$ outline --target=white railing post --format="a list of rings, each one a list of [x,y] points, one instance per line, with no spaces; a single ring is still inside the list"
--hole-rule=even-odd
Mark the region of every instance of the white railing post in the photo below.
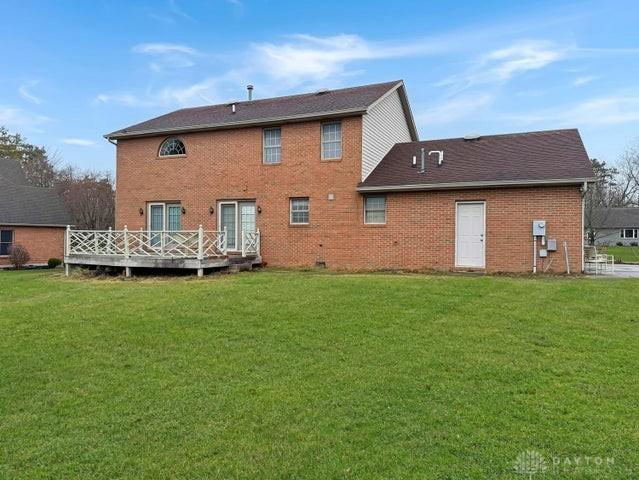
[[[111,254],[113,250],[112,245],[113,240],[112,231],[112,227],[109,227],[108,230],[107,243],[106,250],[106,254]]]
[[[261,238],[260,229],[258,228],[256,232],[257,236],[256,241],[256,255],[260,255],[261,245]]]
[[[65,256],[71,255],[70,254],[70,243],[71,229],[70,225],[67,225],[66,229],[65,240],[65,253],[64,251]]]
[[[201,260],[203,259],[203,229],[202,225],[199,225],[198,232],[198,259]]]
[[[223,241],[221,246],[222,246],[221,250],[223,255],[227,255],[227,249],[228,241],[227,232],[227,228],[228,227],[224,226],[223,233]]]
[[[94,254],[98,255],[99,254],[99,250],[98,231],[94,231],[93,233],[94,237]]]
[[[124,227],[123,233],[124,241],[124,246],[125,258],[129,259],[129,247],[128,228],[126,224]]]

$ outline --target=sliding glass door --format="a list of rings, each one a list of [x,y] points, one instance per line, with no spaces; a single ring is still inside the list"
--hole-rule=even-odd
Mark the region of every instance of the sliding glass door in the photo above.
[[[150,238],[150,242],[151,246],[156,246],[160,245],[162,237],[160,233],[154,234],[154,232],[173,231],[177,231],[181,230],[181,204],[153,203],[148,205],[148,227]]]
[[[227,234],[227,248],[230,250],[238,250],[241,248],[242,232],[255,232],[256,228],[256,209],[254,201],[226,201],[219,203],[219,216],[218,223],[220,231],[226,228]]]

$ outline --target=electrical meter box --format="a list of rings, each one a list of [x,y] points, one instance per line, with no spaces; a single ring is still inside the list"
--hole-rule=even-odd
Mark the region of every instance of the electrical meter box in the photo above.
[[[547,250],[550,251],[556,251],[557,249],[557,240],[555,239],[548,239],[547,244]]]
[[[533,223],[533,236],[545,236],[546,234],[546,222],[543,220],[534,220]]]
[[[540,249],[539,252],[539,257],[542,258],[546,258],[548,255],[548,253],[546,249]]]

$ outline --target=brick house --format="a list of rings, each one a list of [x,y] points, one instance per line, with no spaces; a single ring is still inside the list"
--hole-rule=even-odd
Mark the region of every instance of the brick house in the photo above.
[[[0,268],[10,265],[8,254],[12,245],[20,244],[26,248],[31,257],[30,265],[45,265],[50,258],[63,258],[64,236],[64,229],[70,222],[70,217],[62,201],[53,189],[34,187],[29,185],[20,165],[17,161],[7,158],[0,158]]]
[[[228,250],[238,249],[242,231],[261,231],[261,258],[270,265],[293,267],[325,266],[337,269],[421,269],[529,272],[538,261],[540,268],[561,272],[582,270],[583,232],[583,190],[593,179],[593,170],[577,130],[565,130],[426,141],[419,141],[404,84],[400,81],[267,99],[183,109],[110,133],[104,137],[117,144],[116,228],[145,229],[151,231],[208,228],[228,231]],[[546,230],[533,257],[532,220],[545,220]],[[558,248],[545,248],[546,236]]]

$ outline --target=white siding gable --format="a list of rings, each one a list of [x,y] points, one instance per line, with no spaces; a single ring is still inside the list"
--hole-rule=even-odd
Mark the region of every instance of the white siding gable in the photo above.
[[[362,181],[370,174],[395,143],[408,142],[412,140],[405,113],[397,89],[370,108],[363,117],[362,136]]]

